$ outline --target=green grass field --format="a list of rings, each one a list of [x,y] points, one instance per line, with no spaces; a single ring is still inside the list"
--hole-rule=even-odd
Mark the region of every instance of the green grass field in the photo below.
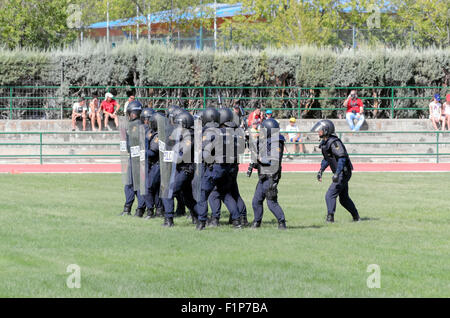
[[[315,181],[315,173],[285,173],[281,181],[279,200],[286,214],[288,231],[279,231],[273,215],[265,208],[263,227],[257,230],[247,229],[235,230],[226,224],[228,212],[223,211],[222,227],[197,232],[185,217],[175,219],[176,227],[168,229],[161,227],[162,219],[145,220],[132,217],[119,217],[124,198],[120,174],[52,175],[0,175],[2,187],[0,194],[0,297],[450,297],[450,209],[448,193],[450,173],[355,173],[350,183],[350,193],[364,221],[353,223],[350,214],[338,205],[335,224],[326,224],[324,196],[332,176],[326,173],[322,184]],[[249,211],[249,221],[253,219],[251,200],[257,177],[247,178],[241,174],[238,181]],[[65,284],[70,274],[66,270],[70,263],[81,267],[81,289],[70,289]],[[381,288],[368,288],[366,282],[370,274],[367,270],[368,264],[378,264],[381,270]]]

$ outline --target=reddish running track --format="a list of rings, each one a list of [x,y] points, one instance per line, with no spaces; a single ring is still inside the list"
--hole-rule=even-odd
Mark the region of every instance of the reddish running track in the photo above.
[[[37,164],[0,164],[0,173],[9,173],[13,174],[28,173],[120,173],[121,169],[120,164],[45,164],[41,165]],[[354,172],[450,172],[450,163],[363,163],[354,163]],[[319,164],[303,163],[283,163],[283,172],[317,172],[320,166]],[[240,172],[246,172],[249,164],[240,164]]]

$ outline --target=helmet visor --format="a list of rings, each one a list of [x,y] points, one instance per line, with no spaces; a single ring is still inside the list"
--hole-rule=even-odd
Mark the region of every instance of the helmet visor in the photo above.
[[[317,132],[324,129],[325,128],[325,124],[321,121],[318,122],[312,127],[310,131],[313,132]]]

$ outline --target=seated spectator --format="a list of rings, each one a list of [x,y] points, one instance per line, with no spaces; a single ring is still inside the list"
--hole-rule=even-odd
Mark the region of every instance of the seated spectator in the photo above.
[[[82,122],[83,130],[84,132],[86,129],[86,114],[87,108],[85,104],[85,100],[82,96],[78,101],[73,104],[72,119],[72,131],[75,131],[76,127],[76,119],[80,117],[82,118]]]
[[[289,142],[295,143],[294,146],[295,151],[293,151],[297,154],[301,151],[302,153],[306,153],[305,152],[304,144],[302,142],[303,137],[301,133],[300,135],[300,130],[298,126],[296,124],[296,118],[292,117],[289,121],[289,125],[286,128],[287,136],[287,140],[288,138]]]
[[[271,109],[267,109],[265,113],[265,119],[273,118],[273,111]]]
[[[348,123],[351,130],[354,131],[359,131],[365,120],[364,115],[364,107],[363,103],[361,99],[357,98],[357,94],[356,90],[352,90],[349,96],[344,102],[344,107],[347,107],[346,114],[346,119]],[[354,123],[355,118],[357,121],[356,126]]]
[[[89,108],[89,116],[91,123],[92,131],[96,131],[95,125],[96,121],[98,125],[98,131],[101,131],[101,119],[102,119],[100,103],[97,97],[94,97],[90,103]]]
[[[247,122],[248,122],[248,127],[252,127],[253,122],[254,120],[258,120],[260,121],[262,120],[262,116],[260,108],[260,106],[256,106],[256,109],[252,112],[249,114]]]
[[[443,111],[444,119],[442,123],[443,128],[441,129],[444,130],[445,130],[445,125],[447,122],[447,129],[450,130],[450,94],[447,94],[446,97],[446,101],[443,105],[442,109]]]
[[[126,111],[129,104],[130,103],[135,100],[135,96],[131,95],[128,99],[124,106],[124,113],[126,116]]]
[[[444,121],[442,111],[442,106],[440,102],[440,94],[435,94],[433,98],[433,100],[429,105],[429,110],[430,114],[429,117],[432,123],[435,130],[439,129],[437,125],[442,121],[443,123]]]
[[[106,93],[104,102],[102,100],[101,107],[102,112],[103,110],[104,120],[104,127],[109,129],[108,122],[109,118],[113,118],[117,129],[119,125],[117,113],[120,108],[120,106],[117,101],[113,99],[114,96],[110,93]],[[117,108],[114,107],[117,106]]]

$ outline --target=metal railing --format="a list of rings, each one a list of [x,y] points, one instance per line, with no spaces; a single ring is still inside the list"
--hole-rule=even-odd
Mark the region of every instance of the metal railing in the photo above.
[[[122,104],[127,98],[127,92],[134,91],[135,96],[146,104],[151,104],[154,109],[164,109],[172,103],[188,103],[187,110],[197,110],[216,103],[218,94],[229,92],[221,95],[225,105],[230,106],[237,101],[242,101],[244,110],[251,110],[258,103],[275,111],[290,111],[292,115],[296,113],[296,118],[302,118],[308,111],[345,111],[342,102],[346,99],[348,91],[355,89],[364,93],[359,98],[370,103],[364,107],[365,111],[384,111],[388,113],[388,117],[395,118],[396,112],[405,111],[422,112],[428,113],[428,103],[435,92],[440,91],[444,94],[448,87],[436,86],[381,86],[359,87],[307,87],[287,86],[283,87],[209,86],[69,86],[64,96],[60,91],[61,86],[0,86],[0,112],[4,119],[20,119],[27,116],[19,114],[15,116],[15,112],[35,112],[52,113],[49,117],[61,119],[68,118],[72,109],[72,105],[81,93],[88,99],[92,98],[94,90],[100,98],[107,92],[118,92],[115,98]],[[414,107],[403,107],[395,104],[403,101],[410,101],[419,104]],[[324,105],[316,105],[321,102],[336,104],[331,107]]]
[[[13,142],[0,140],[0,149],[9,146],[35,146],[39,148],[39,153],[30,155],[16,154],[0,154],[0,159],[38,159],[40,164],[44,164],[44,159],[55,159],[78,158],[92,159],[99,158],[119,158],[119,141],[107,143],[103,142],[80,142],[76,143],[66,142],[44,142],[44,136],[49,135],[119,135],[118,131],[112,131],[110,132],[0,132],[0,136],[11,135],[18,135],[39,136],[39,141],[31,142]],[[367,157],[371,156],[376,157],[425,157],[434,158],[438,164],[441,156],[450,156],[449,152],[440,152],[440,146],[450,144],[450,142],[443,141],[441,135],[446,134],[450,134],[450,131],[361,131],[357,132],[349,131],[341,131],[336,134],[341,138],[348,134],[356,135],[373,134],[381,135],[418,134],[428,134],[435,135],[432,141],[350,141],[345,141],[344,145],[428,145],[433,146],[434,152],[414,152],[400,153],[396,152],[376,153],[371,152],[349,153],[351,157]],[[117,154],[49,154],[45,152],[45,147],[49,146],[68,147],[91,146],[117,146]],[[298,144],[318,146],[319,142],[316,134],[308,131],[294,132],[305,135],[313,135],[316,141],[286,142],[286,145],[293,145]],[[320,157],[322,153],[318,150],[313,153],[300,153],[284,152],[285,157],[297,156],[298,157]],[[281,131],[281,134],[292,133],[291,131]]]

